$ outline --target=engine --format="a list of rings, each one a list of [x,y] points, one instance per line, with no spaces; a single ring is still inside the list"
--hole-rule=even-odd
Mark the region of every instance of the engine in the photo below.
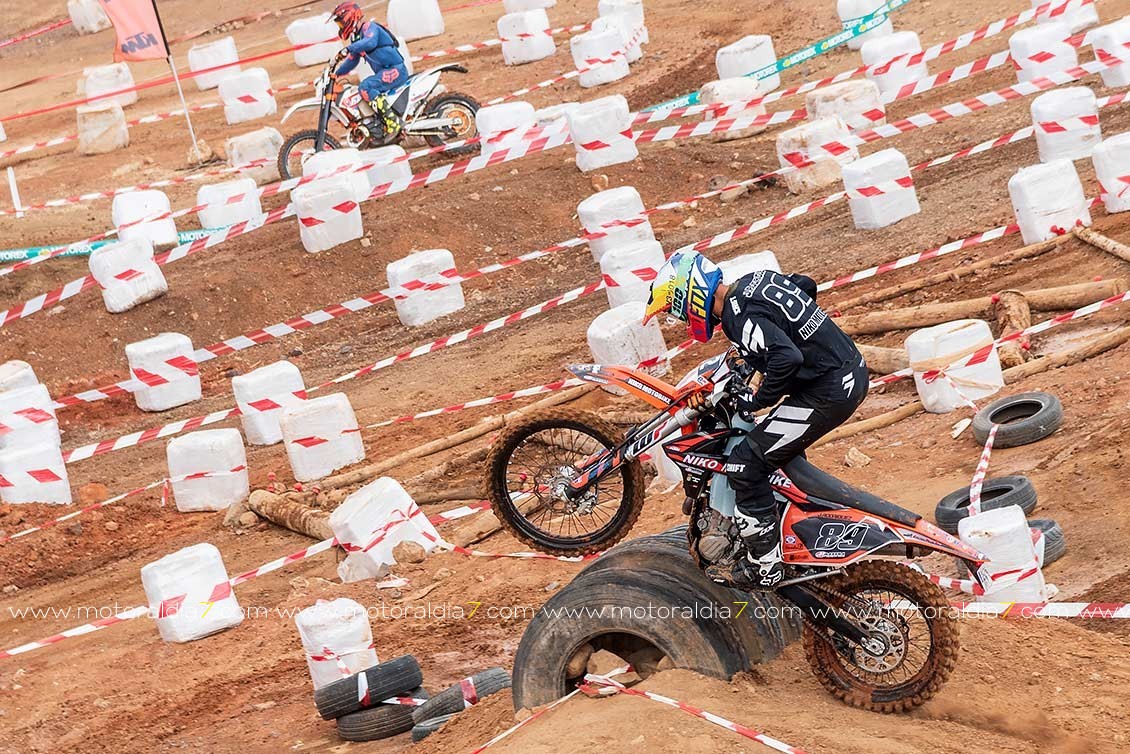
[[[698,517],[697,526],[701,534],[697,544],[699,554],[703,561],[714,564],[730,563],[741,549],[741,540],[736,526],[731,520],[709,506],[704,506]]]

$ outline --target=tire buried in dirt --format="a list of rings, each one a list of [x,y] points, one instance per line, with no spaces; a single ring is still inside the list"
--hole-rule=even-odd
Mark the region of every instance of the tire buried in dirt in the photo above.
[[[418,723],[463,711],[465,707],[462,683],[457,683],[433,696],[424,704],[413,710],[413,719]],[[476,696],[480,700],[510,687],[511,683],[510,675],[504,668],[492,668],[470,676]]]
[[[619,506],[606,524],[593,532],[578,536],[557,536],[541,530],[528,520],[516,506],[511,498],[507,475],[508,466],[513,454],[527,438],[539,432],[555,429],[564,429],[582,432],[609,448],[621,443],[622,435],[614,426],[591,413],[572,409],[556,408],[533,412],[519,422],[503,430],[493,444],[487,460],[487,488],[493,512],[514,536],[527,545],[541,551],[564,556],[577,556],[599,552],[612,546],[627,535],[641,513],[645,497],[645,481],[642,467],[638,460],[620,466],[618,473],[624,486]]]
[[[981,445],[985,444],[993,424],[1000,425],[994,440],[994,447],[1007,448],[1033,443],[1054,433],[1062,424],[1064,416],[1062,404],[1056,396],[1045,392],[1027,392],[1001,398],[991,403],[976,413],[972,425],[974,436]]]
[[[364,709],[359,697],[359,676],[364,674],[368,697],[373,705],[387,698],[404,695],[422,685],[422,674],[416,659],[409,654],[379,664],[314,691],[315,704],[322,718],[328,720],[337,718]]]
[[[795,622],[783,631],[767,626],[759,630],[756,619],[733,619],[742,610],[752,610],[755,604],[771,607],[758,597],[723,587],[707,579],[688,554],[682,529],[660,535],[641,538],[616,548],[597,560],[547,602],[527,627],[515,656],[513,679],[514,709],[531,708],[556,700],[571,689],[565,668],[578,649],[587,643],[617,651],[615,644],[603,645],[626,637],[651,645],[668,657],[674,666],[725,680],[757,663],[777,656],[786,639],[795,634]]]
[[[413,742],[418,742],[422,740],[439,729],[450,720],[455,717],[458,713],[452,713],[425,720],[414,725],[411,730],[411,737]]]
[[[385,704],[351,713],[337,719],[338,734],[344,740],[358,742],[381,740],[410,731],[413,727],[412,707],[392,704]],[[417,698],[427,698],[427,692],[421,687],[410,692],[410,696]]]
[[[1017,475],[985,479],[982,488],[982,512],[1018,504],[1026,515],[1032,514],[1037,504],[1037,494],[1034,486],[1030,479],[1024,476]],[[960,521],[968,517],[969,513],[971,487],[966,486],[945,496],[937,504],[935,510],[935,519],[939,527],[951,534],[957,535]]]

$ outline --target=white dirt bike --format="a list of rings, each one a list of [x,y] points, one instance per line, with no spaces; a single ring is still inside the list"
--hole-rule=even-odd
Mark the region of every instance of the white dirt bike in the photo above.
[[[466,68],[457,64],[443,65],[409,76],[402,86],[388,93],[387,97],[400,127],[389,131],[370,103],[363,100],[357,86],[351,83],[341,85],[334,72],[343,58],[339,55],[333,59],[314,82],[316,96],[301,101],[290,107],[282,119],[284,123],[298,111],[318,110],[318,127],[294,133],[284,143],[278,156],[278,168],[283,179],[300,176],[302,163],[313,153],[346,146],[367,149],[394,144],[410,136],[422,137],[428,145],[434,147],[474,138],[477,134],[475,117],[480,104],[468,95],[449,91],[439,82],[443,71],[467,72]],[[327,133],[332,119],[345,129],[345,136],[339,139]],[[474,150],[474,145],[453,150],[454,154]]]

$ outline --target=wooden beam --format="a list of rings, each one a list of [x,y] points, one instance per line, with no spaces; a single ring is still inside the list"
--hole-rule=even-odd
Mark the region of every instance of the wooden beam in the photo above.
[[[1126,262],[1130,262],[1130,247],[1095,231],[1093,229],[1080,227],[1075,230],[1076,234],[1080,239],[1093,246],[1101,250],[1105,251]]]

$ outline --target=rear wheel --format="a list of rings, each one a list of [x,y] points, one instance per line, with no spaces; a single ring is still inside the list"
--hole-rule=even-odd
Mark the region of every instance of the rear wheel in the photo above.
[[[282,179],[287,180],[302,175],[302,166],[304,162],[310,155],[314,154],[318,133],[317,129],[309,129],[294,134],[287,139],[280,150],[278,158],[278,169]],[[322,152],[340,148],[340,143],[332,136],[325,134]]]
[[[829,692],[851,706],[879,712],[905,712],[920,706],[940,690],[955,666],[959,650],[957,621],[941,589],[917,572],[895,563],[875,560],[853,565],[840,575],[816,582],[827,603],[842,610],[876,642],[870,651],[822,628],[805,623],[804,642],[807,659],[814,673]]]
[[[592,486],[589,491],[574,501],[559,493],[592,457],[620,443],[620,435],[612,425],[588,413],[567,409],[551,409],[532,413],[522,422],[503,431],[493,445],[487,464],[487,486],[493,511],[517,538],[534,548],[557,555],[576,556],[603,551],[625,537],[640,515],[644,500],[644,475],[640,461],[625,463]]]
[[[429,102],[425,114],[426,118],[442,118],[454,120],[453,125],[449,127],[444,135],[428,135],[424,137],[428,145],[432,147],[443,146],[451,142],[468,140],[478,136],[476,121],[476,115],[480,107],[479,103],[473,98],[464,94],[453,92],[440,95]],[[474,144],[449,150],[448,154],[459,155],[471,153],[477,148]]]

